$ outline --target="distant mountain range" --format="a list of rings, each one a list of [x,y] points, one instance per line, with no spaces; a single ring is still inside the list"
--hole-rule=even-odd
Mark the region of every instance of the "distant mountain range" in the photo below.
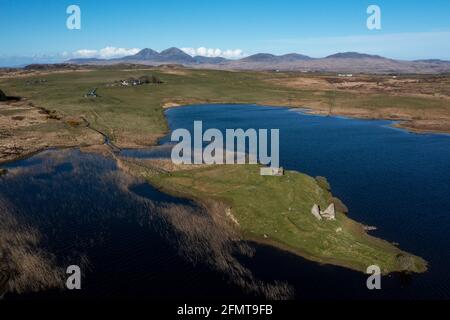
[[[173,47],[160,52],[147,48],[134,55],[113,59],[73,59],[66,62],[74,64],[108,65],[113,64],[126,63],[150,65],[177,64],[189,67],[234,70],[267,70],[315,72],[378,73],[439,73],[450,72],[450,61],[439,60],[435,59],[409,61],[389,59],[378,55],[372,55],[354,52],[337,53],[323,58],[315,58],[295,53],[280,55],[276,55],[265,53],[260,53],[237,60],[231,60],[219,57],[191,56],[177,48]]]

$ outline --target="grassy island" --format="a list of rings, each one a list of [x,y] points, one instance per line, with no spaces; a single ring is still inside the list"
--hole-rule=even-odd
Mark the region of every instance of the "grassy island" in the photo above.
[[[294,253],[316,262],[341,266],[364,272],[371,265],[378,265],[385,274],[404,271],[411,272],[423,272],[427,269],[425,260],[402,251],[395,246],[383,240],[368,235],[362,225],[350,219],[338,209],[336,221],[317,220],[311,213],[311,208],[315,204],[325,207],[335,199],[329,191],[321,186],[315,178],[291,170],[281,177],[265,177],[259,175],[259,165],[223,165],[178,170],[165,174],[146,174],[150,182],[166,192],[194,199],[200,202],[204,199],[212,199],[225,203],[228,207],[227,212],[222,213],[232,226],[238,228],[245,239],[266,243]]]

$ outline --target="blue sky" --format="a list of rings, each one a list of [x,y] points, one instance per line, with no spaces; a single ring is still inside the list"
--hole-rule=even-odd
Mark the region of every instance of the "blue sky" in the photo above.
[[[197,48],[201,47],[219,49],[221,54],[226,50],[242,50],[228,52],[246,55],[261,52],[268,52],[278,54],[296,52],[318,57],[342,51],[356,51],[376,54],[402,59],[438,58],[450,60],[450,0],[417,1],[413,0],[372,0],[309,1],[293,0],[229,0],[225,1],[211,0],[136,0],[132,1],[114,0],[61,0],[57,1],[29,0],[0,0],[0,31],[3,43],[0,47],[0,56],[27,56],[42,55],[59,56],[64,52],[68,55],[97,55],[119,54],[131,49],[151,48],[160,50],[173,46],[184,48]],[[372,4],[380,5],[382,16],[382,30],[368,30],[366,26],[367,7]],[[66,25],[66,8],[73,3],[81,7],[81,30],[67,30]],[[100,48],[111,48],[100,53]]]

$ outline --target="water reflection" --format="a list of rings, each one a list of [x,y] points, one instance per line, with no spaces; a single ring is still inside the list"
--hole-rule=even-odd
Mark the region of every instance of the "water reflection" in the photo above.
[[[100,294],[105,297],[164,297],[164,292],[168,298],[199,296],[210,297],[206,292],[211,288],[217,295],[249,297],[288,298],[293,294],[291,288],[285,284],[274,281],[259,281],[233,255],[250,256],[254,253],[251,247],[238,241],[238,235],[228,229],[218,217],[224,208],[215,203],[196,204],[190,200],[175,198],[160,192],[144,182],[117,169],[115,161],[98,155],[88,154],[76,150],[47,151],[28,161],[22,161],[15,166],[9,164],[9,173],[0,180],[3,219],[7,208],[4,203],[11,203],[10,218],[18,219],[19,223],[3,225],[14,236],[20,235],[20,226],[31,226],[25,233],[35,236],[26,238],[24,242],[34,244],[32,249],[26,248],[22,241],[17,244],[17,249],[42,253],[50,262],[43,264],[40,259],[26,271],[32,274],[51,274],[42,285],[31,279],[26,286],[20,279],[25,271],[17,267],[27,265],[22,256],[13,257],[15,265],[6,267],[3,272],[8,274],[8,298],[79,296],[83,298],[96,297]],[[79,293],[43,289],[62,288],[65,267],[73,264],[80,265],[84,271],[83,290]],[[6,244],[1,251],[7,252],[12,248]],[[48,265],[43,272],[37,265]],[[24,294],[36,291],[32,296]]]

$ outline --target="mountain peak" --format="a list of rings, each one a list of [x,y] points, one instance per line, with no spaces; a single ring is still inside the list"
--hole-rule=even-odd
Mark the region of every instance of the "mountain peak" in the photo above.
[[[183,51],[175,47],[171,47],[163,51],[159,54],[159,59],[162,61],[169,61],[182,64],[185,63],[193,63],[195,62],[194,58],[189,55]]]
[[[145,48],[143,49],[136,54],[139,55],[146,55],[150,54],[157,55],[158,53],[158,52],[152,49],[148,48]]]
[[[311,71],[325,72],[374,73],[439,73],[450,72],[450,61],[444,61],[436,59],[428,59],[413,61],[404,61],[386,58],[381,56],[355,52],[340,52],[324,58],[314,58],[296,53],[291,53],[280,55],[276,55],[268,53],[259,53],[237,60],[220,57],[197,56],[193,57],[176,47],[172,47],[160,52],[147,48],[143,49],[136,54],[128,57],[109,59],[99,59],[93,58],[68,60],[72,64],[106,65],[120,63],[146,64],[151,65],[174,64],[190,67],[232,70],[265,70],[298,71],[306,72]]]
[[[242,59],[240,60],[244,61],[249,62],[254,62],[269,61],[275,58],[276,56],[272,54],[264,53],[257,53],[259,54],[255,54]]]
[[[175,47],[172,47],[165,50],[161,51],[160,55],[168,55],[179,54],[188,55],[185,52],[180,49]]]
[[[195,56],[193,59],[195,60],[196,64],[219,64],[223,63],[227,61],[228,60],[222,57],[211,57],[199,56]]]
[[[159,55],[159,53],[158,52],[154,50],[149,48],[145,48],[138,52],[137,54],[123,58],[123,59],[142,60],[146,60],[151,59]]]
[[[178,48],[173,47],[163,51],[160,53],[152,49],[148,48],[143,49],[134,55],[125,57],[118,60],[127,60],[144,61],[163,62],[184,63],[188,63],[193,62],[193,58]]]
[[[384,58],[378,55],[374,55],[366,54],[355,52],[341,52],[343,53],[338,53],[331,55],[330,55],[325,58],[330,58],[345,59],[343,58],[350,59],[358,59],[369,58],[384,59]]]
[[[285,61],[296,61],[306,60],[310,60],[314,59],[308,56],[296,53],[291,53],[289,54],[285,54],[281,56],[279,56],[279,58]]]

